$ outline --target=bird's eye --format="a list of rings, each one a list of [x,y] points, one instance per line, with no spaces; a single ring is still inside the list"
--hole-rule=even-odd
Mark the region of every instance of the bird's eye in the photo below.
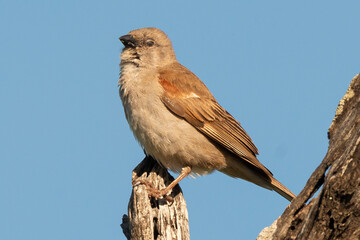
[[[147,40],[146,43],[146,45],[150,47],[154,45],[154,41],[152,40]]]

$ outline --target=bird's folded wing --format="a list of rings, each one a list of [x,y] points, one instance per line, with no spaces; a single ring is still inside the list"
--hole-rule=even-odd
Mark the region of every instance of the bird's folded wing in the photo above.
[[[191,71],[180,65],[172,68],[172,70],[165,70],[159,71],[159,82],[164,90],[161,100],[167,108],[179,117],[183,118],[203,134],[224,147],[228,150],[254,166],[268,172],[268,171],[256,158],[258,151],[256,147],[249,136],[241,126],[239,122],[223,108],[217,102],[206,87]]]

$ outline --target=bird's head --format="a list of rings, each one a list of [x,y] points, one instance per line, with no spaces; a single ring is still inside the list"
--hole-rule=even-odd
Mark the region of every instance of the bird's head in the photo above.
[[[134,30],[125,35],[120,37],[119,40],[123,43],[124,47],[121,56],[122,63],[132,63],[138,66],[156,67],[160,67],[171,63],[177,60],[170,40],[164,32],[156,28],[142,28],[140,29]]]

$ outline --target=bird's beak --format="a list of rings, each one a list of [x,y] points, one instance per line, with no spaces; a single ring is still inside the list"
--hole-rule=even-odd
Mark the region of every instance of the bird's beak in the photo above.
[[[137,42],[136,41],[132,35],[123,35],[125,36],[121,36],[119,39],[123,44],[126,48],[135,48],[137,46]]]

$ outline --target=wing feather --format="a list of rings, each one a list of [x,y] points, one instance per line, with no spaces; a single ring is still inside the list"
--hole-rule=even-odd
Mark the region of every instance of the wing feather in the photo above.
[[[180,64],[176,64],[167,70],[159,70],[159,84],[163,87],[164,91],[161,99],[165,106],[177,116],[185,119],[199,131],[231,152],[253,165],[271,174],[270,171],[261,164],[256,157],[258,151],[252,140],[236,119],[223,108],[218,103],[206,87],[197,76]]]

